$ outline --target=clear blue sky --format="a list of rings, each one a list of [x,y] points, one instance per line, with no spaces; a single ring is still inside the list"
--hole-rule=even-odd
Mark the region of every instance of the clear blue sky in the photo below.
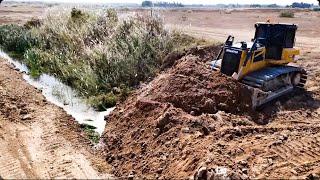
[[[294,2],[302,2],[309,3],[318,4],[317,0],[161,0],[159,1],[176,2],[180,2],[186,4],[236,4],[271,4],[275,3],[280,5],[284,5],[291,4]],[[143,0],[117,0],[119,1],[111,0],[16,0],[19,1],[34,1],[53,2],[57,2],[78,3],[89,3],[87,2],[96,3],[136,3],[140,4]]]

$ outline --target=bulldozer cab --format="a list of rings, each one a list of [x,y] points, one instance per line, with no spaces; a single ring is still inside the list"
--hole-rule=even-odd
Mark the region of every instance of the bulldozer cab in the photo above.
[[[266,59],[279,60],[281,60],[283,51],[283,49],[288,48],[293,48],[294,46],[295,40],[295,36],[297,29],[297,25],[291,24],[280,24],[260,23],[256,23],[255,26],[256,30],[254,39],[258,41],[258,43],[266,47]]]

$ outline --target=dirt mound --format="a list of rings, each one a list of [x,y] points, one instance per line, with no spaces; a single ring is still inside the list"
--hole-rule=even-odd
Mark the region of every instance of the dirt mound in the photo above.
[[[200,47],[196,46],[198,47],[194,47],[188,50],[180,51],[175,51],[167,55],[163,60],[162,66],[162,70],[164,70],[171,67],[176,64],[178,60],[185,56],[191,55],[199,57],[199,60],[203,62],[209,61],[216,57],[217,56],[217,52],[222,48],[218,46],[208,46]]]
[[[240,116],[250,109],[250,103],[248,102],[246,89],[230,78],[213,71],[207,63],[208,60],[212,59],[217,51],[214,51],[205,56],[206,51],[202,48],[198,48],[198,51],[194,50],[180,59],[175,61],[175,65],[171,68],[161,74],[155,79],[132,95],[124,104],[118,106],[114,112],[106,119],[107,125],[103,137],[105,145],[105,153],[106,159],[114,168],[114,174],[118,176],[131,176],[153,178],[159,177],[174,178],[185,178],[194,174],[200,163],[204,161],[204,155],[211,151],[210,144],[217,138],[225,136],[226,132],[220,133],[217,129],[253,124],[249,117]],[[233,113],[238,115],[227,114],[224,111]],[[222,163],[218,158],[216,163]],[[234,135],[227,135],[232,139]]]
[[[183,109],[185,111],[193,115],[200,115],[203,113],[215,113],[221,110],[228,112],[237,113],[243,112],[244,108],[247,112],[250,108],[250,97],[249,93],[245,87],[236,82],[231,78],[225,76],[218,72],[212,71],[208,65],[200,60],[202,59],[192,55],[188,55],[180,60],[178,64],[167,72],[163,74],[152,83],[145,92],[148,93],[143,97],[151,100],[166,103],[171,103],[174,107]],[[243,97],[249,97],[246,99]]]

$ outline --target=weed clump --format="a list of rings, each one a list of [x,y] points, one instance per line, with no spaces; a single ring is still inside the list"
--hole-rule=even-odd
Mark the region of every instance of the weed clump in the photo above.
[[[31,75],[37,77],[43,73],[47,73],[55,76],[78,91],[81,96],[89,99],[93,106],[101,110],[115,105],[117,101],[125,99],[130,90],[138,86],[141,82],[146,81],[152,78],[159,72],[162,65],[162,59],[172,51],[182,49],[192,45],[203,43],[196,39],[177,32],[170,32],[165,29],[162,21],[158,18],[137,15],[120,19],[115,9],[108,9],[100,12],[88,11],[73,8],[71,11],[56,12],[56,11],[51,12],[40,22],[29,23],[24,27],[13,25],[0,28],[0,43],[6,50],[17,52],[24,55],[24,60],[30,69]],[[118,89],[119,93],[112,92],[114,89]],[[9,32],[15,35],[4,35]]]
[[[96,127],[92,126],[88,124],[82,123],[84,124],[80,124],[80,128],[82,128],[90,140],[95,144],[99,143],[100,135],[96,132],[95,131]]]
[[[294,18],[295,15],[294,12],[288,11],[284,11],[280,13],[280,17],[285,18]]]
[[[36,28],[41,26],[42,23],[40,19],[32,18],[31,20],[27,21],[24,25],[24,27],[28,29],[32,29],[32,28],[36,27]]]
[[[113,107],[115,106],[118,100],[118,97],[112,93],[106,93],[108,94],[104,94],[92,97],[89,98],[89,104],[90,104],[95,108],[98,110],[104,110],[108,108]]]

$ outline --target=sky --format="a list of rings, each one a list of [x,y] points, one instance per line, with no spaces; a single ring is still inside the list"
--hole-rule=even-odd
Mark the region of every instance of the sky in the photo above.
[[[294,2],[302,2],[309,3],[318,4],[318,0],[159,0],[157,1],[176,2],[180,2],[184,4],[238,4],[275,4],[284,5],[291,4]],[[96,3],[136,3],[140,4],[143,0],[117,0],[119,1],[113,0],[37,0],[36,1],[51,2],[57,2],[78,3],[85,3],[89,2]],[[20,1],[35,1],[35,0],[17,0]]]

